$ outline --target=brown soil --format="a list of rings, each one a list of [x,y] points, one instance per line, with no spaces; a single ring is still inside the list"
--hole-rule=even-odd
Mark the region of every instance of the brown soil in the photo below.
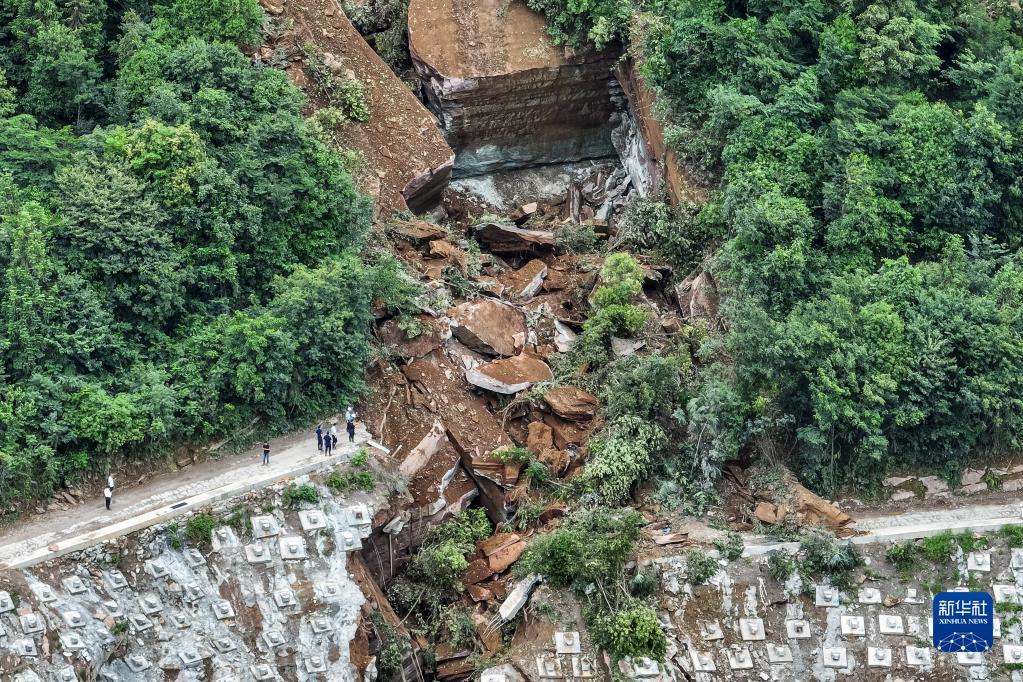
[[[453,161],[453,153],[438,130],[435,119],[371,48],[355,29],[334,0],[261,0],[271,14],[280,13],[280,18],[294,21],[294,30],[278,41],[277,47],[283,47],[294,55],[286,70],[290,78],[310,97],[310,113],[324,106],[325,102],[315,94],[301,58],[301,46],[307,41],[313,44],[323,53],[330,53],[363,84],[371,116],[367,123],[349,123],[340,133],[340,147],[362,151],[370,170],[361,181],[363,189],[373,195],[379,194],[376,206],[377,215],[385,217],[408,208],[403,193],[409,182],[432,169],[437,169]]]
[[[548,38],[542,17],[528,9],[522,0],[412,0],[409,9],[409,33],[412,50],[446,77],[474,77],[496,75],[531,69],[557,67],[567,63],[563,50],[555,47]]]

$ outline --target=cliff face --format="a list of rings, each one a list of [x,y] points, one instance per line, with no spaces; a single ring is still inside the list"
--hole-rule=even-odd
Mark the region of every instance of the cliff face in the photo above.
[[[545,33],[543,20],[518,0],[480,0],[412,0],[409,11],[409,35],[411,56],[423,83],[427,101],[439,118],[448,141],[457,152],[453,176],[464,177],[504,170],[614,156],[611,133],[617,112],[610,94],[618,89],[611,72],[617,54],[593,53],[569,54],[551,44]]]

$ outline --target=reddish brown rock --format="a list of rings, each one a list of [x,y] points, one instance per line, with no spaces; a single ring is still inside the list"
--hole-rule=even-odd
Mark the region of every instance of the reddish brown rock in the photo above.
[[[467,257],[465,251],[445,240],[441,239],[430,242],[430,254],[437,257],[446,259],[457,264],[463,273],[467,271]]]
[[[410,338],[405,330],[401,328],[399,321],[394,317],[381,324],[378,330],[378,335],[381,341],[395,348],[401,356],[407,359],[423,357],[439,347],[441,342],[441,322],[427,315],[420,315],[415,318],[418,327],[426,331]]]
[[[480,543],[479,548],[484,556],[488,557],[503,549],[522,540],[518,534],[510,533],[496,533],[496,534]]]
[[[482,582],[497,572],[490,568],[489,562],[485,559],[481,558],[470,562],[463,579],[465,584],[469,585]]]
[[[579,446],[585,443],[587,440],[589,429],[582,426],[579,423],[566,420],[552,414],[548,414],[544,416],[544,422],[550,426],[553,433],[555,446],[560,449],[564,449],[571,445]]]
[[[488,559],[489,568],[496,573],[502,573],[518,560],[527,547],[527,543],[523,541],[519,541],[503,548],[492,555]]]
[[[553,379],[553,373],[543,360],[528,354],[520,355],[487,363],[466,371],[465,376],[467,382],[480,388],[501,394],[510,395],[526,389],[538,382]]]
[[[505,254],[533,253],[552,250],[556,243],[553,232],[547,231],[523,229],[507,224],[487,222],[477,225],[474,229],[475,238],[494,253]]]
[[[527,446],[532,452],[538,455],[549,449],[553,448],[553,433],[549,425],[538,421],[536,422],[531,422],[528,427]]]
[[[763,523],[770,524],[775,524],[779,520],[776,506],[769,502],[760,501],[757,505],[754,511],[756,518]]]
[[[412,221],[398,221],[388,224],[387,229],[398,238],[407,240],[415,244],[425,244],[435,240],[443,239],[448,236],[446,230],[440,226],[420,220]]]
[[[539,455],[539,461],[547,467],[551,474],[557,477],[561,476],[567,471],[571,461],[569,454],[561,450],[552,448],[548,448]]]
[[[548,267],[542,260],[534,259],[520,269],[506,274],[501,280],[507,288],[509,296],[515,299],[524,301],[532,298],[539,291],[548,272]]]
[[[486,298],[464,303],[449,310],[451,333],[468,347],[474,350],[491,355],[514,356],[525,343],[527,333],[525,316],[522,312],[512,306]]]
[[[590,419],[595,416],[599,403],[597,397],[587,392],[572,386],[562,386],[550,390],[542,397],[546,404],[558,415],[567,419],[580,421]]]
[[[685,319],[700,319],[715,322],[718,316],[719,299],[715,282],[709,273],[701,271],[698,275],[689,278],[675,287],[676,294],[682,314]]]

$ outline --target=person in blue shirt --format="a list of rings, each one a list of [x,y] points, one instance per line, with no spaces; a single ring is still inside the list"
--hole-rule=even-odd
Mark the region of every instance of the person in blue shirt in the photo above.
[[[323,451],[323,433],[322,424],[318,424],[316,429],[316,433],[317,447],[318,451]]]

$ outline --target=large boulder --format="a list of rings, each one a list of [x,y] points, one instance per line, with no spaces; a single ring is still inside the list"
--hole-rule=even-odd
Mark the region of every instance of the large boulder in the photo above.
[[[491,222],[485,222],[477,225],[474,229],[474,235],[476,239],[487,247],[492,253],[505,254],[530,253],[543,250],[552,250],[556,243],[553,232],[549,231],[525,229],[508,224]]]
[[[542,260],[534,259],[519,269],[505,274],[501,279],[511,297],[521,301],[529,300],[539,292],[548,273],[548,267]]]
[[[553,379],[553,374],[549,367],[540,359],[527,354],[523,354],[491,362],[466,371],[466,380],[473,385],[497,393],[510,395],[526,389],[538,382]]]
[[[588,420],[595,416],[599,403],[597,397],[587,392],[572,386],[562,386],[550,390],[542,398],[555,414],[570,420]]]
[[[494,300],[485,298],[461,304],[449,310],[451,332],[462,343],[473,350],[490,355],[505,356],[515,356],[525,343],[527,332],[525,315],[516,308]]]

